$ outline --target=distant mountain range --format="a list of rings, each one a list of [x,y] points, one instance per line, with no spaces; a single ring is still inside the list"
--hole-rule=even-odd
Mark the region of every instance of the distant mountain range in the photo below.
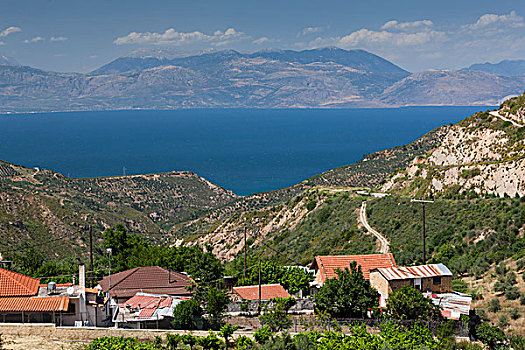
[[[88,74],[51,72],[17,65],[8,60],[0,61],[0,112],[62,111],[69,110],[214,108],[325,108],[392,107],[411,105],[495,105],[505,96],[521,94],[525,88],[525,74],[512,77],[470,70],[454,71],[427,71],[413,74],[378,56],[362,50],[342,50],[335,47],[302,51],[282,50],[269,50],[246,54],[230,50],[205,53],[183,57],[155,52],[151,54],[145,51],[117,59]]]
[[[480,63],[474,64],[467,68],[462,69],[465,70],[474,70],[481,71],[493,74],[508,76],[514,76],[521,75],[525,74],[525,60],[505,60],[498,63]]]

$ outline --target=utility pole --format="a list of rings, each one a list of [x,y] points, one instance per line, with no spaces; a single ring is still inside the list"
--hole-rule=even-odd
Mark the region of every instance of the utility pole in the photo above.
[[[109,269],[109,282],[108,293],[111,288],[111,260],[112,248],[107,248],[106,251],[108,253]]]
[[[434,201],[430,200],[425,200],[411,199],[411,202],[417,202],[422,204],[422,228],[423,248],[423,265],[427,264],[426,263],[426,239],[425,220],[425,204],[428,203],[434,203]]]
[[[259,282],[259,309],[260,311],[261,303],[262,292],[261,283],[261,261],[259,258]]]
[[[247,238],[246,227],[244,227],[244,277],[245,281],[247,277]]]
[[[93,287],[94,272],[93,270],[94,266],[93,261],[93,248],[92,239],[93,241],[92,232],[92,227],[93,226],[89,225],[89,230],[90,248],[90,274],[91,272],[90,279],[90,287]]]

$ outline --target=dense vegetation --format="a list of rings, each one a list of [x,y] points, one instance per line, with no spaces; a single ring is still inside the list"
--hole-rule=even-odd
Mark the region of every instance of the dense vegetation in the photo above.
[[[438,200],[426,206],[427,257],[431,257],[431,262],[442,262],[456,274],[463,275],[482,276],[492,264],[498,263],[510,257],[516,258],[525,255],[525,239],[520,231],[525,223],[525,198],[507,199],[488,198],[488,199],[472,198],[474,199]],[[370,224],[385,235],[391,241],[391,249],[399,266],[422,263],[422,246],[420,238],[422,230],[421,203],[411,203],[409,198],[394,196],[371,201],[367,207],[367,214]]]
[[[359,254],[373,252],[375,247],[375,237],[364,235],[364,231],[357,226],[357,210],[361,203],[360,198],[350,196],[347,192],[341,192],[331,193],[319,191],[311,191],[301,196],[295,197],[295,201],[305,201],[313,204],[311,212],[295,227],[272,232],[266,236],[264,243],[251,247],[249,251],[250,255],[263,256],[285,265],[307,265],[311,263],[315,255]]]

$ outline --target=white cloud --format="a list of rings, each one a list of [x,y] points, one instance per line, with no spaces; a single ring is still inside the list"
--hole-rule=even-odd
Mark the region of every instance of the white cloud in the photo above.
[[[219,30],[215,31],[212,35],[205,34],[199,31],[185,33],[175,31],[172,27],[163,33],[147,32],[142,33],[132,32],[125,36],[117,38],[114,42],[116,45],[135,44],[173,45],[176,46],[199,43],[208,43],[214,46],[220,46],[242,40],[251,38],[243,32],[237,31],[233,28],[229,28],[223,32]]]
[[[12,26],[0,31],[0,37],[4,37],[8,36],[8,35],[13,33],[20,32],[21,30],[21,28],[14,26]]]
[[[98,57],[98,55],[92,55],[88,57],[91,59],[99,58]]]
[[[51,42],[56,42],[65,41],[69,39],[66,37],[61,36],[57,37],[53,37],[53,35],[50,39]]]
[[[365,29],[361,29],[339,38],[338,43],[344,47],[367,46],[377,44],[387,44],[397,46],[404,46],[421,45],[435,41],[442,41],[446,40],[446,33],[435,31],[425,31],[413,33],[382,31],[376,31]]]
[[[311,34],[319,33],[325,30],[325,27],[305,27],[307,28],[303,28],[300,32],[297,33],[297,37],[299,37]]]
[[[261,37],[257,39],[252,41],[253,44],[260,45],[270,41],[270,39],[266,37]]]
[[[479,18],[476,23],[467,25],[463,27],[472,30],[477,30],[492,26],[508,26],[512,28],[516,28],[525,27],[525,23],[523,17],[519,16],[515,11],[512,11],[508,14],[501,15],[493,14],[485,14],[480,17]]]
[[[24,40],[24,43],[28,44],[29,43],[35,43],[46,40],[43,37],[39,36],[35,37],[31,38],[33,39],[28,39]]]
[[[416,29],[427,28],[433,26],[433,22],[429,20],[421,20],[409,22],[399,22],[395,20],[391,20],[393,21],[386,22],[381,28],[383,30],[398,30],[403,31]]]

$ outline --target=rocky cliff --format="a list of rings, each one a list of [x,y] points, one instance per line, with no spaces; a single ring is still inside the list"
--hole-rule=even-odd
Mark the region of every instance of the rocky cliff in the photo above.
[[[437,195],[452,196],[463,192],[474,193],[478,195],[517,196],[525,196],[525,127],[523,123],[525,111],[525,94],[504,102],[499,109],[493,111],[479,112],[449,128],[438,147],[422,157],[418,157],[404,170],[395,175],[383,186],[383,190],[422,195]]]

